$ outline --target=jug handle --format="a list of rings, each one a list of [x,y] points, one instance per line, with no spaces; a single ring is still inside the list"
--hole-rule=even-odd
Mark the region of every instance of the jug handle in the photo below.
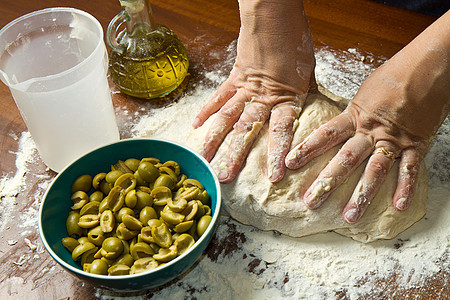
[[[109,24],[107,28],[106,35],[106,41],[108,45],[112,50],[117,52],[122,53],[124,49],[124,47],[117,42],[118,34],[118,32],[117,32],[122,24],[130,20],[130,17],[124,8],[122,11],[113,18]]]

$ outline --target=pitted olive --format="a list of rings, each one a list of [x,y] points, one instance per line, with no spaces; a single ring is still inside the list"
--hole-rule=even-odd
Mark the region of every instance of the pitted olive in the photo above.
[[[82,191],[86,193],[88,193],[90,190],[92,186],[92,176],[87,174],[86,174],[78,177],[73,183],[71,187],[71,192],[72,194],[78,191]]]
[[[105,258],[110,259],[114,259],[120,256],[123,252],[123,247],[124,249],[122,242],[119,238],[113,237],[108,237],[103,241],[102,246],[102,253]]]
[[[124,174],[124,172],[120,170],[112,170],[106,174],[105,180],[112,186],[114,185],[116,181],[120,176]]]
[[[120,264],[115,264],[108,269],[108,275],[113,276],[128,275],[130,272],[130,267],[126,265]]]
[[[159,170],[150,162],[146,161],[142,161],[139,165],[137,171],[142,179],[146,182],[148,183],[152,183],[158,178],[159,174]]]
[[[73,205],[71,208],[73,210],[77,210],[82,208],[89,200],[89,198],[85,191],[77,191],[76,192],[72,194],[71,199],[74,204]]]
[[[108,266],[106,262],[100,259],[95,259],[90,265],[89,269],[89,273],[101,275],[107,275],[108,273]]]

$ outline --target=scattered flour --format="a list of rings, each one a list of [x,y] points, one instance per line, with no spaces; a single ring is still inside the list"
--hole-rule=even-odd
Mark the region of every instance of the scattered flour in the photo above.
[[[450,165],[450,123],[447,119],[438,134],[426,158],[430,176],[427,214],[425,218],[393,240],[362,244],[334,233],[321,234],[297,239],[270,232],[265,232],[235,222],[224,212],[212,243],[198,263],[180,279],[155,291],[150,291],[143,295],[120,295],[97,288],[95,296],[102,299],[211,299],[213,294],[216,299],[330,299],[339,298],[356,299],[369,294],[395,296],[395,290],[388,291],[382,281],[394,274],[391,284],[405,290],[423,285],[425,280],[441,270],[449,270],[448,252],[450,241],[450,188],[448,184]],[[179,141],[188,136],[194,116],[227,76],[216,71],[206,73],[204,82],[197,83],[193,91],[183,97],[175,104],[155,111],[131,124],[133,138],[142,136]],[[362,81],[374,68],[367,64],[357,50],[351,49],[344,53],[324,48],[317,52],[317,78],[328,89],[341,96],[352,98]],[[6,228],[8,219],[15,207],[15,198],[20,192],[29,188],[26,184],[28,165],[36,157],[34,144],[28,132],[24,132],[20,138],[16,159],[17,170],[15,176],[5,175],[0,179],[0,232]],[[27,230],[37,230],[37,203],[28,207],[20,217]],[[33,197],[41,198],[51,181],[43,176]],[[13,262],[21,267],[32,256],[28,254]],[[28,247],[35,249],[36,242],[29,241]],[[229,47],[230,57],[234,55],[235,47]],[[8,245],[14,246],[16,241],[9,240]],[[50,269],[46,272],[57,272]]]

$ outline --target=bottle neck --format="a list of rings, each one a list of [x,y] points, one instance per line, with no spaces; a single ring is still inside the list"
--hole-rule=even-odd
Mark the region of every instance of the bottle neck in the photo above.
[[[132,34],[137,25],[142,26],[148,27],[149,32],[155,30],[155,25],[151,8],[150,0],[119,0],[123,9],[126,11],[130,19],[126,23],[127,33]]]

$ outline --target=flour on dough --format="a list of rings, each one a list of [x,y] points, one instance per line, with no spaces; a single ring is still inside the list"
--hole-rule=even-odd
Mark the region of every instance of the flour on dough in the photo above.
[[[364,168],[366,163],[362,164],[349,179],[330,195],[328,199],[319,209],[313,210],[308,209],[302,200],[303,194],[320,172],[337,152],[340,146],[335,147],[298,170],[288,170],[283,180],[277,183],[271,183],[266,176],[268,132],[268,125],[265,124],[251,151],[243,168],[235,180],[231,183],[222,185],[222,197],[225,208],[233,218],[245,224],[254,226],[262,230],[274,230],[293,237],[299,237],[329,231],[333,231],[362,242],[369,242],[380,239],[389,239],[393,238],[419,220],[425,215],[426,206],[428,178],[425,166],[421,165],[420,176],[417,182],[415,195],[410,207],[404,212],[397,211],[392,204],[392,197],[396,188],[398,169],[398,160],[393,166],[380,190],[369,206],[361,220],[355,224],[348,224],[342,220],[341,213],[346,203],[350,198]],[[345,101],[321,88],[322,93],[309,95],[305,106],[298,120],[292,145],[298,144],[316,128],[340,113]],[[189,146],[199,151],[207,131],[212,122],[213,116],[204,125],[190,134]],[[218,163],[225,152],[230,140],[225,140],[211,163],[216,172],[221,167]]]

